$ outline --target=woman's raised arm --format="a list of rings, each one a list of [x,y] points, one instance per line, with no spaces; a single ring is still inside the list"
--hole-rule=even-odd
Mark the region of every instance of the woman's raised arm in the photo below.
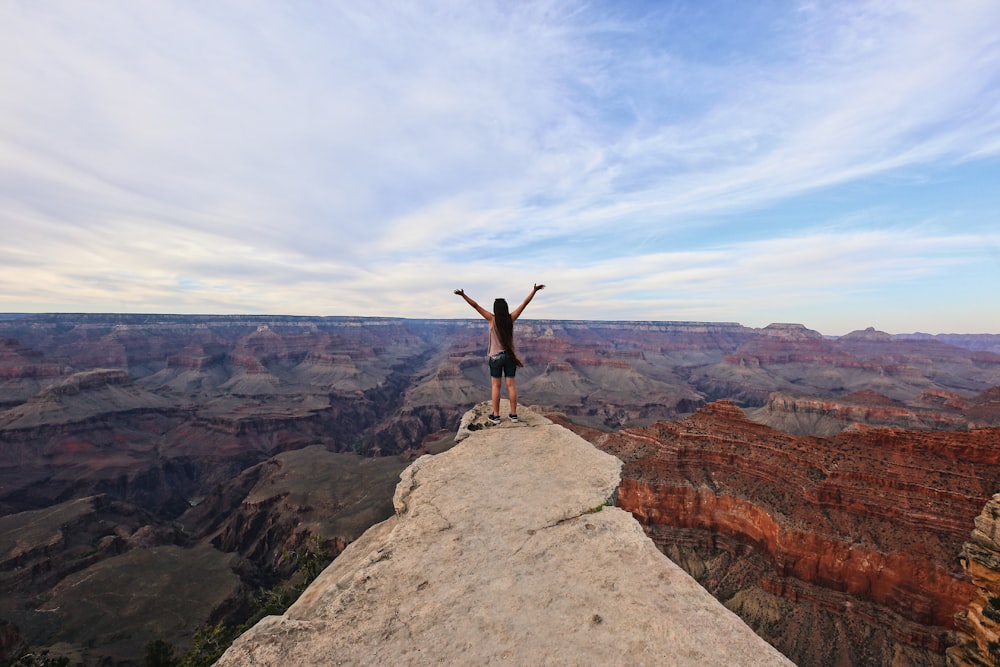
[[[474,300],[472,298],[465,294],[464,289],[459,289],[454,290],[455,294],[460,296],[482,316],[488,321],[493,319],[493,314],[482,307]]]
[[[543,284],[534,284],[532,291],[529,294],[524,300],[511,314],[512,321],[517,319],[528,304],[533,298],[536,292],[544,289],[545,285]]]

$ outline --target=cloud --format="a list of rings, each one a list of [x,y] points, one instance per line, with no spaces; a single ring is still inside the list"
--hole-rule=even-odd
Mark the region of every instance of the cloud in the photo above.
[[[554,316],[637,317],[674,308],[704,317],[745,311],[722,295],[734,285],[757,300],[795,282],[794,304],[859,281],[832,270],[834,250],[874,285],[953,268],[953,255],[941,254],[939,232],[923,229],[912,243],[884,224],[872,236],[814,231],[824,218],[776,223],[757,213],[824,190],[963,163],[995,160],[1000,153],[1000,46],[992,28],[1000,22],[997,3],[971,0],[957,8],[936,3],[854,2],[783,7],[759,5],[722,17],[692,2],[663,7],[565,2],[282,5],[263,1],[192,4],[78,3],[6,4],[0,12],[0,226],[23,231],[0,252],[0,279],[10,307],[48,309],[78,302],[94,309],[218,310],[420,315],[459,314],[430,295],[461,282],[485,292],[526,289],[545,272],[582,294],[539,307]]]

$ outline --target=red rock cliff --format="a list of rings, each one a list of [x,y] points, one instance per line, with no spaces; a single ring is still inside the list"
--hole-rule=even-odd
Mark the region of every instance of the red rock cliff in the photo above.
[[[638,518],[661,548],[784,653],[801,665],[868,664],[942,664],[955,613],[967,605],[973,589],[956,560],[973,518],[1000,483],[1000,428],[952,434],[855,427],[833,438],[795,437],[749,421],[735,405],[720,400],[687,419],[604,435],[590,432],[592,441],[626,461],[618,503]]]

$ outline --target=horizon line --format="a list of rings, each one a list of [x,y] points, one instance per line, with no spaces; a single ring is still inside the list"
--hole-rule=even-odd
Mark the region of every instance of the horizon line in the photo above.
[[[42,311],[38,312],[0,312],[0,322],[41,317],[89,317],[93,316],[127,318],[201,318],[264,319],[336,320],[353,320],[435,322],[477,322],[482,318],[468,317],[428,317],[420,318],[386,315],[382,316],[360,315],[300,315],[269,313],[191,313],[147,312],[78,311]],[[556,318],[539,318],[523,317],[522,321],[610,324],[640,324],[707,325],[731,327],[735,326],[754,331],[762,331],[774,327],[785,327],[792,326],[815,332],[825,337],[840,338],[855,333],[871,330],[893,336],[921,335],[930,336],[1000,336],[1000,332],[987,333],[949,332],[934,333],[919,331],[892,333],[871,326],[856,329],[844,334],[826,334],[799,322],[773,322],[761,327],[748,326],[736,321],[688,320],[647,320]]]

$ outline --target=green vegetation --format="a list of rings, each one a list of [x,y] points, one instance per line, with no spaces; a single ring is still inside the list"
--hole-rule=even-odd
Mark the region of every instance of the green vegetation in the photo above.
[[[306,541],[302,549],[283,553],[278,563],[290,560],[294,567],[294,573],[288,582],[258,592],[254,597],[254,613],[245,622],[235,625],[230,625],[223,621],[199,629],[193,636],[191,650],[179,657],[175,656],[173,645],[161,639],[153,640],[145,646],[143,667],[209,667],[217,661],[231,644],[242,634],[265,616],[283,614],[331,561],[332,557],[322,546],[314,535]],[[35,663],[31,663],[25,667],[35,667]]]
[[[160,667],[208,667],[216,662],[239,635],[251,627],[254,623],[249,622],[236,626],[229,626],[221,621],[215,625],[207,626],[197,631],[194,636],[192,648],[179,660],[172,664],[165,664]],[[152,667],[148,662],[144,667]]]
[[[586,511],[585,513],[590,514],[596,513],[602,511],[606,507],[610,507],[614,506],[613,500],[607,500],[602,504],[594,507]]]
[[[178,660],[175,656],[173,645],[161,639],[157,639],[148,643],[145,647],[144,653],[143,664],[147,667],[174,667],[178,664]]]
[[[11,667],[68,667],[70,663],[69,658],[63,657],[54,658],[49,656],[47,650],[24,652],[10,663]]]

